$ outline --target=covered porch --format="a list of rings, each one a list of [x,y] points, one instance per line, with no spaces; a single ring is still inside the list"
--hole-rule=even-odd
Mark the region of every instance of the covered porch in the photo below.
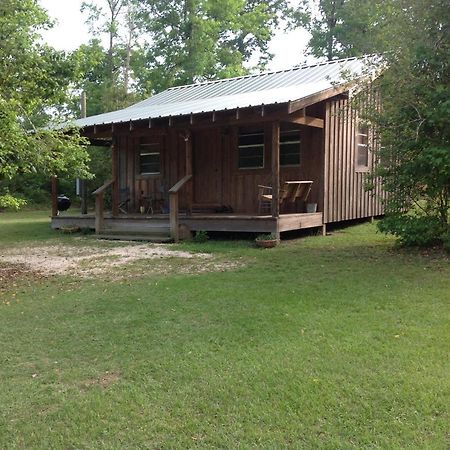
[[[94,229],[97,234],[128,234],[161,232],[175,242],[198,230],[215,231],[274,233],[279,239],[281,232],[323,226],[323,105],[319,103],[306,108],[293,109],[292,105],[280,105],[243,112],[239,110],[218,115],[182,118],[175,120],[171,118],[107,126],[95,126],[85,134],[93,141],[110,147],[112,162],[112,177],[95,191],[95,212],[90,214],[57,213],[57,183],[55,178],[53,193],[52,227],[56,229],[71,226]],[[262,206],[261,186],[270,189]],[[311,203],[314,208],[307,208],[307,203]]]

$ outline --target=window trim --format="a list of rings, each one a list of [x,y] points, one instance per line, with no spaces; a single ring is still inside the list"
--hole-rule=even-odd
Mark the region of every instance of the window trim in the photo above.
[[[138,143],[138,150],[137,155],[138,159],[137,170],[137,177],[143,177],[141,178],[156,176],[160,176],[162,172],[161,161],[161,142],[150,142],[145,143]],[[147,156],[150,155],[159,155],[159,172],[142,172],[142,167],[141,156]],[[151,147],[156,147],[158,151],[151,151]]]
[[[370,171],[370,149],[369,142],[370,132],[368,124],[359,123],[356,128],[355,137],[355,172],[359,172],[362,173]],[[367,156],[367,164],[363,165],[359,164],[359,156],[360,156],[359,152],[360,148],[365,148]],[[366,143],[361,143],[360,136],[364,136],[366,139]]]
[[[265,168],[265,133],[263,129],[261,132],[239,132],[237,138],[238,138],[237,147],[238,152],[237,157],[237,166],[239,171],[252,170],[260,170]],[[240,167],[239,163],[240,161],[240,149],[249,148],[262,148],[262,166],[256,166]],[[262,136],[262,144],[239,145],[239,139],[243,136],[254,136]]]
[[[280,132],[280,139],[279,143],[280,149],[280,167],[300,167],[301,165],[301,145],[302,141],[300,136],[300,132],[297,130],[283,130],[281,131]],[[295,144],[293,143],[298,144],[298,154],[299,162],[296,164],[282,164],[281,161],[281,150],[283,145],[286,144]],[[284,142],[281,142],[281,137],[283,133],[286,134],[290,133],[292,134],[296,133],[297,137],[297,140],[293,140]]]

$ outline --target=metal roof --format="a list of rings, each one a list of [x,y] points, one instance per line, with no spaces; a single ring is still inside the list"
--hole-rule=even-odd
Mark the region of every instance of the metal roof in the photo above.
[[[287,70],[250,75],[170,88],[145,100],[124,109],[76,120],[75,124],[82,127],[105,124],[118,123],[154,118],[170,117],[256,106],[283,103],[300,99],[346,83],[361,76],[367,64],[366,58],[349,58],[319,64],[296,67]]]

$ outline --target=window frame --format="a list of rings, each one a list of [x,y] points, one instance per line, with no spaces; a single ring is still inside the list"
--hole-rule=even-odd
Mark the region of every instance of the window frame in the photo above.
[[[262,130],[252,131],[243,131],[239,130],[237,138],[237,167],[239,171],[246,170],[260,170],[265,168],[265,152],[266,148],[265,143],[265,131],[263,128]],[[244,148],[261,148],[261,152],[262,166],[251,166],[241,167],[240,165],[241,157],[240,150]],[[258,136],[262,136],[262,141],[260,144],[256,144],[240,145],[239,142],[241,137],[248,136]]]
[[[140,142],[137,147],[138,147],[137,158],[137,177],[144,177],[160,176],[162,172],[161,149],[161,142]],[[159,167],[158,166],[159,171],[155,172],[142,172],[142,156],[148,156],[150,155],[158,155],[159,159],[158,163]],[[158,151],[152,151],[151,149],[153,147]]]
[[[301,140],[300,131],[298,130],[281,130],[280,133],[280,139],[279,143],[280,151],[280,167],[300,167],[301,165]],[[284,164],[281,162],[282,156],[282,151],[283,145],[290,144],[294,144],[292,143],[298,144],[298,161],[300,162],[293,164]],[[290,134],[296,134],[297,140],[284,142],[280,141],[283,134]]]
[[[356,128],[355,139],[355,172],[369,172],[370,168],[370,153],[369,142],[370,132],[369,125],[364,123],[358,123]],[[368,164],[360,164],[360,150],[364,147],[367,163]],[[365,137],[363,142],[361,137]]]

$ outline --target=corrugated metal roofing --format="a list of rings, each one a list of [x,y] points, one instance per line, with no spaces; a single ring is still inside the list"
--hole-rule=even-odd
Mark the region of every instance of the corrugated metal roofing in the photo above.
[[[366,58],[350,58],[312,65],[296,67],[288,70],[277,71],[188,85],[170,88],[160,93],[127,108],[113,112],[106,113],[77,120],[76,125],[83,127],[95,125],[126,122],[144,119],[168,117],[234,109],[262,105],[267,105],[292,101],[301,99],[347,82],[361,75],[366,65]]]

